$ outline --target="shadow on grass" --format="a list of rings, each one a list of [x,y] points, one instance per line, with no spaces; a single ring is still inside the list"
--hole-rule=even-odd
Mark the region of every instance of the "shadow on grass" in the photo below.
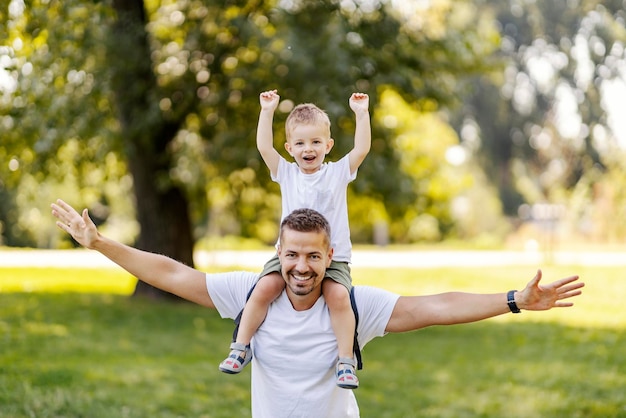
[[[217,312],[186,303],[159,303],[108,295],[62,294],[0,294],[0,418],[43,417],[250,417],[249,369],[237,376],[227,376],[217,371],[217,364],[227,354],[233,322],[220,319]],[[542,323],[504,323],[490,321],[476,324],[434,328],[377,339],[364,348],[365,368],[359,374],[361,386],[356,393],[363,417],[626,417],[626,363],[622,354],[626,348],[626,333],[622,330],[568,327]]]

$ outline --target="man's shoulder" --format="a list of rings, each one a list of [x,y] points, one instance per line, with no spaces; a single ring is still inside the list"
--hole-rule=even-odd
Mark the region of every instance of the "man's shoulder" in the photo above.
[[[353,288],[353,299],[358,303],[356,305],[365,304],[371,301],[381,300],[389,301],[393,300],[394,302],[399,296],[397,294],[385,289],[378,287],[367,285],[354,285]]]
[[[248,271],[229,271],[231,272],[215,273],[206,273],[207,286],[210,291],[219,291],[223,292],[226,291],[234,294],[241,293],[246,294],[255,284],[259,274]]]
[[[246,271],[235,271],[237,272],[215,273],[206,274],[206,283],[208,292],[216,308],[222,317],[236,318],[235,317],[245,304],[248,293],[258,278],[258,274]]]
[[[395,308],[399,295],[384,289],[377,287],[360,285],[362,286],[354,286],[354,301],[356,306],[358,317],[358,327],[359,339],[363,344],[361,347],[373,338],[383,336],[386,332],[386,328]]]
[[[386,293],[390,292],[390,291],[379,286],[356,284],[357,285],[352,285],[356,292],[371,292],[376,293],[381,292]]]

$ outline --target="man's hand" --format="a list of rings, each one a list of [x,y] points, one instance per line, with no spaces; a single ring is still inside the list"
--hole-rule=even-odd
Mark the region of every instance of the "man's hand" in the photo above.
[[[369,112],[369,96],[364,93],[353,93],[350,98],[349,103],[351,108],[355,114],[359,114],[362,112]]]
[[[88,215],[88,210],[84,209],[81,216],[74,208],[59,198],[56,202],[51,205],[52,213],[58,220],[55,224],[63,230],[68,233],[80,244],[87,248],[92,249],[96,240],[100,237],[95,225]]]
[[[277,107],[279,103],[280,97],[277,92],[277,90],[266,91],[261,93],[259,99],[260,97],[260,102],[262,110],[268,110],[274,112]]]
[[[541,270],[538,270],[537,274],[527,285],[522,291],[516,292],[515,297],[516,304],[520,309],[537,311],[550,309],[554,307],[568,307],[573,306],[573,302],[563,302],[563,300],[580,295],[582,293],[580,289],[584,287],[584,283],[580,282],[574,283],[580,278],[577,276],[572,276],[544,285],[539,285],[542,275]]]

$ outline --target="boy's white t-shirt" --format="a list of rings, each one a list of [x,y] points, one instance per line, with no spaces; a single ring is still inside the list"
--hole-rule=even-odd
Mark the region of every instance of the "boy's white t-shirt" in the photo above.
[[[336,338],[331,326],[328,308],[322,296],[311,309],[304,311],[294,311],[285,291],[270,306],[265,320],[252,339],[253,358],[252,365],[252,414],[254,418],[308,417],[312,418],[327,417],[347,418],[360,416],[354,391],[338,388],[335,383],[334,370],[338,355]],[[364,286],[355,286],[355,298],[359,314],[358,335],[361,349],[374,338],[385,335],[385,329],[399,296],[385,290]],[[216,309],[223,318],[235,318],[244,305],[248,291],[257,278],[257,274],[250,272],[207,274],[207,289]]]
[[[331,245],[334,251],[332,260],[350,263],[351,259],[351,246],[347,201],[347,185],[356,178],[357,172],[350,173],[349,155],[345,155],[341,160],[322,164],[320,170],[311,174],[304,174],[295,162],[290,163],[281,156],[276,175],[271,178],[280,185],[281,190],[282,208],[281,221],[294,210],[303,208],[314,209],[323,215],[329,223],[331,228]]]

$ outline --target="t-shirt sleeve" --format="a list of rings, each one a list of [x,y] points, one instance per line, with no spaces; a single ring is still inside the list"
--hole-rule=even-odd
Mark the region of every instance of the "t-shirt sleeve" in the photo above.
[[[368,342],[377,337],[384,336],[386,328],[394,308],[399,297],[399,295],[383,289],[369,286],[355,286],[354,295],[359,315],[359,322],[358,326],[359,342],[362,347]]]
[[[257,278],[259,274],[243,271],[235,272],[209,274],[206,275],[207,290],[218,312],[222,318],[228,318],[235,319],[245,304],[247,295]]]
[[[351,173],[350,170],[349,154],[346,154],[345,156],[335,163],[327,163],[330,164],[335,164],[340,174],[340,178],[344,179],[344,182],[347,184],[355,180],[357,176],[358,169]]]
[[[280,184],[282,179],[289,173],[292,168],[293,170],[292,163],[297,170],[297,164],[288,162],[283,156],[279,156],[279,162],[277,170],[276,175],[270,174],[271,180],[275,182]]]

